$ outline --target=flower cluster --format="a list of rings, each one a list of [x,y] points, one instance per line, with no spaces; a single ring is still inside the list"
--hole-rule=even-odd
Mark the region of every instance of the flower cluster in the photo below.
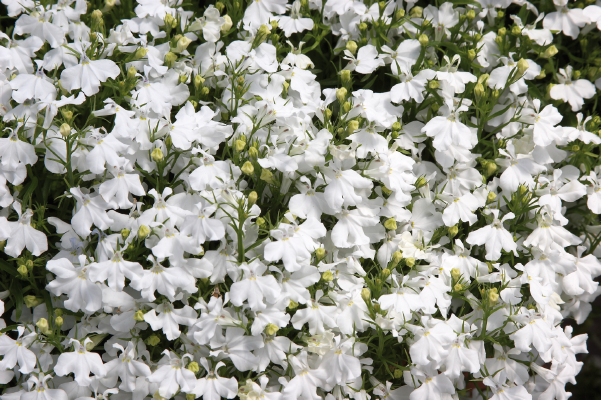
[[[582,366],[575,355],[586,352],[586,335],[575,335],[566,318],[582,324],[599,294],[601,186],[599,94],[601,80],[601,7],[592,1],[472,0],[419,5],[417,1],[287,0],[223,0],[205,8],[180,0],[58,0],[1,0],[12,23],[0,35],[0,195],[1,287],[0,382],[4,400],[131,400],[155,399],[332,400],[564,399]]]

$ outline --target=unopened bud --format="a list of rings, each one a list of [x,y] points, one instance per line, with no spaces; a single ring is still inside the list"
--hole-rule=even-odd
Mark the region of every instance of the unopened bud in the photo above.
[[[371,298],[371,292],[369,288],[363,288],[361,291],[361,295],[362,299],[366,302],[369,302]]]
[[[544,58],[550,58],[554,56],[558,53],[558,50],[555,45],[552,45],[546,49],[542,56]]]
[[[480,83],[477,83],[474,88],[474,95],[475,95],[477,100],[481,99],[485,92],[484,86]]]
[[[402,253],[398,250],[394,252],[392,256],[392,267],[396,266],[402,259]]]
[[[318,247],[315,251],[315,255],[317,260],[319,261],[323,259],[324,258],[326,254],[326,250],[322,247]]]
[[[256,220],[256,224],[259,226],[261,226],[265,224],[265,222],[264,218],[260,217],[259,216]]]
[[[49,331],[49,326],[48,322],[46,318],[40,318],[36,323],[36,325],[41,332],[45,334],[47,334]]]
[[[69,124],[65,123],[63,123],[60,127],[60,132],[61,136],[66,137],[68,137],[69,136],[71,132],[71,128]]]
[[[246,143],[246,142],[239,139],[234,142],[234,147],[236,151],[236,152],[240,152],[245,149]]]
[[[91,13],[91,17],[93,20],[100,21],[102,18],[103,14],[101,10],[96,9]]]
[[[476,15],[475,10],[471,9],[467,11],[466,15],[467,19],[471,21],[472,20],[474,19]]]
[[[144,312],[141,310],[139,310],[135,312],[133,318],[134,320],[140,322],[144,321]]]
[[[488,299],[490,304],[492,305],[496,304],[499,298],[499,294],[491,290],[489,293]]]
[[[188,38],[185,36],[183,36],[178,39],[175,49],[173,51],[176,53],[180,53],[186,50],[189,45],[192,41]]]
[[[351,133],[358,129],[359,127],[359,122],[356,120],[350,120],[347,126],[349,134],[350,133]]]
[[[412,268],[415,264],[415,259],[412,257],[410,257],[405,259],[405,264],[410,268]]]
[[[448,228],[448,234],[450,238],[451,238],[455,237],[458,233],[458,227],[459,226],[455,225]]]
[[[296,309],[299,305],[300,304],[294,301],[295,300],[290,300],[288,306],[289,309]]]
[[[476,55],[476,51],[473,49],[469,49],[468,52],[468,58],[471,62],[472,61],[475,59]]]
[[[366,31],[368,27],[366,23],[365,22],[361,22],[359,25],[359,30],[362,32]]]
[[[528,61],[522,58],[518,61],[517,66],[517,73],[519,77],[523,76],[526,71],[528,70],[529,66],[529,65]]]
[[[410,12],[410,17],[413,18],[421,18],[423,14],[423,8],[418,6],[414,7],[413,7]]]
[[[160,343],[160,339],[157,335],[153,334],[147,338],[145,342],[150,346],[153,347],[159,344]]]
[[[241,169],[242,172],[247,175],[250,175],[254,173],[254,168],[253,164],[249,161],[246,161],[243,165]]]
[[[138,71],[137,70],[134,66],[130,66],[128,69],[127,74],[127,79],[133,79],[135,78]]]
[[[498,168],[496,163],[493,161],[488,161],[484,166],[484,172],[487,178],[488,177],[494,175]]]
[[[167,52],[164,58],[164,60],[165,64],[169,67],[172,67],[175,62],[177,59],[177,55],[174,53],[170,51],[171,52]]]
[[[428,84],[429,88],[434,90],[439,88],[440,86],[440,82],[436,80],[431,80]]]
[[[57,316],[55,319],[55,324],[57,327],[61,327],[62,326],[64,321],[62,317],[63,316]]]
[[[170,14],[166,14],[164,18],[165,25],[169,28],[173,28],[176,26],[173,26],[177,23],[174,17]]]
[[[141,47],[139,48],[138,48],[134,54],[134,59],[137,60],[142,58],[145,57],[148,51],[146,48]]]
[[[393,375],[395,379],[399,379],[402,378],[403,374],[403,370],[397,368],[397,369],[394,370]]]
[[[336,97],[340,104],[343,104],[346,98],[347,94],[347,89],[343,87],[341,88],[336,89]]]
[[[130,230],[126,228],[122,229],[120,233],[121,233],[122,238],[125,239],[129,236],[130,232]]]
[[[498,30],[498,34],[499,36],[503,36],[506,35],[506,29],[507,28],[503,27]]]
[[[520,27],[516,25],[515,24],[512,28],[511,32],[512,34],[517,36],[521,35],[522,31]]]
[[[457,268],[453,268],[451,271],[451,276],[454,281],[458,281],[461,276],[461,271]]]
[[[382,276],[385,278],[387,278],[391,273],[390,269],[386,268],[382,270]]]
[[[453,288],[455,292],[461,292],[463,289],[463,285],[459,283],[456,283]]]
[[[138,230],[137,235],[140,239],[143,239],[147,237],[151,232],[150,228],[149,227],[145,225],[141,225]]]
[[[199,364],[194,361],[191,361],[186,368],[195,374],[200,371]]]
[[[358,47],[356,42],[354,41],[348,41],[346,44],[346,49],[350,51],[353,55],[356,54],[357,50]]]
[[[22,277],[26,277],[28,276],[28,272],[27,267],[23,264],[24,265],[20,265],[17,269],[17,271]]]
[[[265,333],[270,336],[274,335],[278,332],[279,328],[278,326],[272,323],[269,323],[265,328]]]
[[[199,75],[196,75],[194,79],[194,86],[196,90],[204,83],[205,79]]]
[[[387,219],[384,224],[384,227],[388,230],[395,230],[397,229],[397,225],[396,221],[394,217]]]
[[[161,148],[156,147],[151,153],[151,157],[155,162],[159,162],[163,160],[164,156],[164,155],[161,149]]]
[[[260,179],[270,184],[272,184],[274,183],[273,178],[273,173],[269,170],[264,168],[263,170],[262,168]]]
[[[232,27],[233,25],[233,21],[232,21],[230,16],[226,14],[223,17],[225,21],[226,22],[222,25],[220,30],[224,33],[229,31]]]
[[[43,303],[44,302],[43,298],[37,298],[36,296],[32,295],[28,295],[23,298],[25,305],[28,308],[33,308]]]
[[[405,15],[405,10],[401,8],[402,9],[398,9],[395,14],[396,19],[400,19],[404,17]]]
[[[343,107],[343,111],[345,114],[349,112],[351,107],[351,103],[347,101],[347,102],[344,103],[342,109]]]
[[[252,191],[248,196],[248,202],[251,206],[255,204],[258,198],[258,195],[256,191]]]
[[[419,43],[424,47],[428,45],[429,41],[429,39],[427,35],[423,34],[421,34],[418,39]]]
[[[345,84],[347,84],[351,79],[351,71],[347,70],[342,70],[340,73],[342,83]]]
[[[331,282],[334,278],[333,273],[330,271],[326,271],[322,273],[321,279],[326,282]]]
[[[425,178],[422,176],[417,179],[415,184],[416,188],[420,188],[424,186],[427,182]]]

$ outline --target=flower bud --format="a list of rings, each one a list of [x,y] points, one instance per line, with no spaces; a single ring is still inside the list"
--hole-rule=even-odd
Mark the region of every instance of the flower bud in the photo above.
[[[395,14],[395,17],[397,20],[403,18],[405,15],[405,10],[401,8],[402,9],[398,9]]]
[[[40,318],[36,323],[36,325],[40,331],[41,332],[46,335],[49,331],[49,326],[48,322],[46,318]]]
[[[498,168],[496,163],[493,161],[489,161],[485,163],[484,167],[484,171],[486,178],[495,174]]]
[[[28,276],[28,272],[27,267],[23,264],[17,268],[17,272],[24,278]]]
[[[164,155],[161,149],[161,148],[156,147],[151,153],[151,157],[155,162],[159,162],[163,160],[164,156]]]
[[[345,114],[349,112],[351,107],[351,103],[347,101],[347,102],[344,103],[342,109],[343,107],[343,111]]]
[[[466,15],[467,19],[471,21],[472,20],[475,18],[476,14],[474,9],[471,9],[467,11]]]
[[[296,309],[299,305],[300,304],[294,301],[295,300],[290,300],[288,306],[289,309]]]
[[[454,238],[458,233],[458,227],[459,226],[455,225],[448,228],[448,234],[450,238]]]
[[[429,41],[429,39],[427,35],[423,34],[421,34],[418,39],[418,40],[421,45],[421,46],[425,47],[428,45]]]
[[[326,250],[322,247],[318,247],[315,251],[315,255],[317,260],[319,261],[323,259],[324,258],[326,254]]]
[[[175,49],[173,51],[176,53],[180,53],[186,50],[189,45],[192,41],[188,38],[186,36],[182,36],[182,37],[178,39]]]
[[[137,235],[140,239],[145,239],[151,232],[150,228],[149,227],[145,225],[141,225],[138,230]]]
[[[350,120],[347,126],[349,134],[350,133],[351,133],[358,129],[359,127],[359,122],[356,120]]]
[[[330,271],[326,271],[322,274],[321,279],[326,282],[331,282],[334,278],[333,273]]]
[[[492,305],[496,304],[499,298],[498,292],[491,290],[488,296],[489,304]]]
[[[63,314],[63,309],[58,308],[60,309],[55,309],[54,312],[55,315],[58,316],[62,316]]]
[[[33,308],[43,303],[44,302],[43,298],[37,298],[36,296],[32,295],[28,295],[23,298],[25,305],[28,308]]]
[[[427,184],[427,183],[426,179],[422,176],[421,176],[416,180],[415,185],[416,188],[420,188]]]
[[[241,169],[242,172],[247,175],[252,175],[254,172],[254,167],[253,165],[250,161],[246,161],[243,165]]]
[[[186,400],[195,400],[196,396],[195,394],[191,393],[187,393],[186,396]]]
[[[278,326],[272,323],[269,323],[265,328],[265,333],[270,336],[274,335],[278,332],[279,328]]]
[[[256,224],[259,226],[261,226],[265,224],[265,222],[264,218],[260,217],[259,216],[256,220]]]
[[[461,292],[463,289],[463,285],[459,283],[456,283],[453,288],[455,292]]]
[[[134,66],[130,66],[127,71],[127,79],[133,79],[135,78],[138,71],[137,70]]]
[[[454,281],[458,281],[461,276],[461,271],[457,268],[453,268],[451,271],[451,276]]]
[[[384,227],[388,230],[395,230],[397,229],[397,225],[396,221],[394,217],[387,219],[384,223]]]
[[[65,138],[69,136],[71,132],[71,128],[69,124],[65,123],[63,123],[60,127],[60,132],[61,136],[65,137]]]
[[[472,61],[475,59],[476,55],[476,53],[474,49],[469,49],[468,52],[468,58],[471,62]]]
[[[555,45],[550,45],[545,51],[542,56],[544,58],[550,58],[554,56],[558,53],[558,50]]]
[[[511,32],[512,34],[517,36],[521,35],[522,31],[520,27],[516,25],[515,24],[512,28]]]
[[[394,252],[392,256],[392,267],[396,266],[402,259],[402,255],[401,251],[398,251],[398,250]]]
[[[481,83],[477,83],[474,88],[474,95],[475,95],[477,100],[481,99],[482,97],[483,95],[484,97],[485,91],[484,87]]]
[[[98,22],[102,20],[102,18],[103,14],[101,10],[95,9],[91,14],[91,18],[96,21]]]
[[[402,127],[401,123],[397,121],[392,124],[392,130],[396,130],[397,131],[401,129]]]
[[[57,327],[61,327],[62,326],[64,321],[63,320],[62,316],[57,316],[55,319],[55,324]]]
[[[136,311],[133,317],[134,320],[139,322],[143,322],[144,320],[144,312],[141,310],[137,310],[139,311]]]
[[[353,55],[356,54],[357,50],[358,47],[356,42],[354,41],[348,41],[346,44],[346,49],[350,51]]]
[[[120,233],[121,233],[121,235],[124,240],[129,236],[130,232],[130,230],[126,228],[122,229]]]
[[[361,32],[365,32],[366,31],[368,27],[366,23],[365,22],[361,22],[359,25],[359,29]]]
[[[236,152],[240,152],[245,149],[246,143],[246,142],[239,139],[234,142],[234,147]]]
[[[194,86],[196,90],[198,90],[200,86],[204,83],[205,79],[199,75],[196,75],[194,79]]]
[[[369,288],[363,288],[361,291],[361,295],[362,299],[366,302],[369,302],[371,298],[371,292]]]
[[[403,370],[397,368],[397,369],[394,370],[393,375],[395,379],[400,379],[403,375]]]
[[[580,146],[576,144],[574,144],[573,146],[572,144],[571,151],[574,152],[578,152],[580,150]]]
[[[223,17],[225,21],[225,23],[221,26],[220,30],[224,33],[229,31],[232,27],[233,26],[233,22],[230,16],[226,14]]]
[[[390,269],[386,268],[382,270],[382,276],[385,278],[387,278],[391,273]]]
[[[341,88],[336,89],[336,97],[340,104],[343,104],[346,98],[347,94],[347,89],[343,87]]]
[[[342,70],[340,73],[342,83],[345,84],[349,83],[351,79],[351,71],[347,70]]]
[[[146,56],[148,51],[146,48],[141,47],[139,48],[138,48],[134,54],[134,60],[138,60]]]
[[[145,342],[150,346],[153,347],[159,344],[160,343],[160,339],[157,335],[153,334],[147,338]]]
[[[274,183],[273,178],[273,173],[269,170],[264,168],[261,172],[260,179],[270,184],[272,184]]]
[[[172,67],[175,62],[177,59],[177,55],[174,53],[170,51],[168,52],[167,52],[164,58],[164,60],[165,64],[169,67]]]
[[[423,8],[418,6],[414,7],[410,10],[410,17],[413,18],[421,18],[423,14]]]
[[[332,114],[332,110],[331,110],[328,108],[326,108],[323,113],[324,114],[324,118],[327,120],[329,120],[330,119]]]
[[[193,361],[189,363],[186,368],[195,374],[200,371],[199,364],[194,361]]]
[[[505,36],[506,34],[506,29],[505,27],[501,27],[498,31],[498,35],[501,36]]]
[[[252,191],[248,196],[248,204],[251,205],[251,206],[255,204],[258,198],[258,195],[256,191]]]
[[[164,18],[164,20],[166,27],[170,28],[174,28],[177,24],[177,20],[170,14],[166,14]]]
[[[436,80],[431,80],[428,84],[428,86],[429,88],[434,90],[439,88],[440,86],[440,82]]]
[[[504,18],[505,12],[501,10],[497,13],[498,18]]]
[[[412,257],[410,257],[405,259],[405,264],[410,268],[412,268],[415,264],[415,259]]]
[[[522,58],[518,61],[517,66],[517,73],[519,77],[523,76],[526,71],[528,70],[529,66],[529,65],[528,61]]]

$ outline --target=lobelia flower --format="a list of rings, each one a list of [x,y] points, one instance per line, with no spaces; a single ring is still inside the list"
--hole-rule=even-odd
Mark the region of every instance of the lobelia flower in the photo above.
[[[121,379],[120,389],[125,391],[132,392],[136,386],[136,377],[151,377],[151,370],[144,362],[136,360],[136,353],[133,342],[128,342],[126,350],[118,343],[112,344],[115,349],[121,350],[120,356],[105,364],[107,372],[107,377],[103,379],[105,383],[108,379],[111,382],[105,386],[112,387],[116,386],[117,378]]]
[[[82,345],[78,340],[70,339],[70,343],[73,347],[73,352],[63,352],[58,358],[54,370],[57,376],[64,376],[73,373],[75,376],[75,381],[81,386],[86,386],[91,384],[92,380],[90,373],[94,374],[95,378],[104,378],[107,373],[106,367],[98,353],[89,352],[86,347],[93,342],[87,337]]]
[[[100,84],[110,79],[116,79],[120,73],[120,69],[113,61],[105,59],[103,60],[90,60],[85,53],[80,56],[80,63],[74,66],[65,69],[61,74],[61,84],[64,89],[68,91],[72,91],[80,88],[87,97],[91,96],[99,92]]]
[[[285,384],[285,386],[281,393],[282,393],[282,400],[294,400],[298,399],[307,400],[318,400],[322,397],[317,394],[317,387],[321,387],[325,383],[323,379],[323,371],[319,369],[311,369],[308,364],[307,353],[303,351],[297,356],[289,356],[289,363],[295,373],[295,377]]]
[[[89,267],[86,263],[86,255],[79,255],[79,266],[75,267],[72,262],[65,258],[49,261],[46,266],[49,271],[55,274],[57,278],[49,283],[46,288],[57,296],[64,294],[68,295],[68,299],[64,304],[67,309],[75,312],[83,310],[91,314],[99,310],[102,305],[102,290],[100,285],[94,283],[89,276]]]
[[[570,104],[572,111],[577,111],[581,110],[584,103],[584,99],[590,99],[595,95],[596,89],[593,83],[585,79],[579,79],[572,81],[572,68],[569,64],[565,69],[561,68],[556,76],[559,83],[553,86],[549,92],[551,97],[556,100],[561,100]]]
[[[486,386],[490,387],[494,394],[489,400],[531,400],[532,396],[523,385],[514,386],[506,385],[506,370],[501,370],[495,375],[484,378],[483,382]]]
[[[432,5],[427,6],[424,10],[423,14],[425,20],[428,20],[434,28],[435,36],[435,40],[439,41],[444,37],[448,37],[450,34],[449,29],[455,26],[459,21],[459,11],[453,9],[453,4],[449,2],[445,2],[438,8]]]
[[[390,91],[391,100],[395,103],[400,103],[403,101],[408,101],[412,99],[419,103],[423,102],[424,98],[423,92],[426,90],[426,84],[436,76],[436,72],[429,69],[424,69],[414,76],[408,71],[399,75],[401,82],[393,86]]]
[[[156,301],[155,291],[165,296],[171,301],[175,301],[175,296],[178,288],[190,294],[197,293],[196,282],[193,276],[188,273],[185,269],[176,266],[166,267],[162,266],[152,255],[148,255],[148,259],[152,264],[152,268],[148,270],[141,270],[139,279],[132,279],[130,285],[133,288],[141,291],[141,296],[149,301]]]
[[[568,0],[553,0],[553,2],[557,11],[549,13],[546,15],[543,21],[543,27],[553,31],[562,31],[566,35],[576,39],[580,32],[580,28],[590,22],[589,18],[582,9],[576,8],[568,8],[567,6]]]
[[[50,389],[47,382],[53,377],[40,372],[37,376],[30,376],[27,382],[30,391],[26,393],[22,393],[20,398],[24,400],[68,400],[68,394],[62,389]]]
[[[127,173],[135,171],[128,160],[126,160],[120,165],[109,168],[110,173],[113,175],[113,179],[106,180],[99,186],[99,192],[105,201],[115,207],[124,208],[130,208],[133,204],[128,198],[130,193],[139,196],[147,194],[141,184],[139,175]]]
[[[242,279],[232,284],[230,295],[230,301],[237,306],[241,306],[246,299],[252,311],[258,311],[263,310],[267,307],[263,299],[272,304],[274,304],[280,294],[280,288],[274,276],[270,275],[263,276],[268,267],[257,259],[249,263],[242,263],[239,267],[242,273]]]
[[[383,54],[379,55],[384,60],[386,64],[391,64],[392,73],[396,75],[403,74],[411,75],[411,69],[419,57],[421,50],[421,45],[417,39],[409,39],[401,42],[395,51],[386,45],[381,46]],[[399,100],[394,102],[399,103]]]
[[[83,193],[79,187],[70,189],[71,193],[77,201],[76,211],[71,220],[71,224],[75,232],[82,237],[88,237],[91,232],[91,226],[95,225],[101,230],[105,230],[109,228],[114,221],[108,217],[106,211],[109,207],[109,204],[105,202],[100,195],[92,196],[88,193]]]
[[[48,250],[48,244],[46,235],[40,231],[31,226],[31,219],[34,215],[32,210],[28,209],[22,212],[21,204],[14,202],[12,205],[18,216],[18,220],[14,222],[8,221],[4,217],[0,217],[0,222],[3,226],[0,232],[0,238],[7,241],[4,252],[13,257],[18,257],[26,247],[33,255],[37,257]]]
[[[371,74],[379,67],[385,65],[384,60],[378,58],[378,52],[375,46],[371,45],[366,45],[359,49],[356,57],[348,50],[344,50],[345,57],[343,58],[349,61],[348,65],[343,69],[353,71],[362,74]]]
[[[34,331],[24,336],[25,330],[24,326],[17,326],[18,338],[14,340],[5,334],[0,334],[0,355],[4,356],[2,360],[0,360],[0,370],[5,370],[14,368],[17,363],[19,364],[19,371],[24,374],[28,374],[32,372],[36,366],[36,355],[28,347],[37,339],[37,335]]]
[[[143,267],[138,263],[124,260],[123,255],[124,250],[118,250],[109,255],[109,259],[105,261],[92,263],[88,266],[89,270],[89,276],[92,281],[99,282],[108,281],[108,286],[112,289],[118,291],[122,291],[125,286],[125,277],[132,281],[140,279],[142,275]]]
[[[153,330],[157,330],[161,329],[169,341],[174,340],[178,338],[181,334],[179,327],[180,324],[190,326],[196,322],[196,312],[189,305],[179,309],[175,309],[171,303],[162,303],[157,306],[144,315],[144,320],[149,323]]]
[[[185,359],[192,360],[191,354],[185,354],[181,356],[168,350],[163,351],[164,356],[160,361],[158,369],[147,378],[149,382],[159,384],[158,392],[162,397],[169,398],[173,397],[178,391],[185,393],[192,393],[196,387],[197,380],[193,372],[185,367]]]
[[[290,11],[290,16],[282,15],[275,18],[282,30],[283,30],[286,37],[290,37],[294,33],[298,33],[307,30],[311,31],[314,26],[314,21],[310,18],[301,18],[301,14],[300,11],[301,7],[301,3],[299,0],[295,0],[292,5]]]
[[[42,69],[40,69],[34,74],[20,74],[10,81],[10,85],[13,90],[12,99],[21,104],[27,100],[42,100],[48,98],[56,98],[57,91],[52,80],[45,75]]]
[[[485,245],[486,253],[485,259],[493,261],[498,259],[501,255],[501,250],[508,252],[513,252],[517,254],[517,246],[513,239],[511,233],[504,228],[503,223],[508,220],[516,218],[514,214],[510,212],[504,215],[502,219],[499,219],[499,210],[494,209],[490,211],[494,218],[491,224],[470,233],[465,241],[471,245]]]
[[[533,175],[538,174],[545,171],[545,167],[536,163],[530,155],[522,154],[517,154],[515,147],[513,143],[508,143],[505,150],[500,148],[498,152],[508,158],[499,158],[494,161],[500,166],[506,168],[500,178],[500,185],[504,191],[515,192],[521,184],[531,187],[534,186],[534,182]]]
[[[257,336],[246,336],[244,329],[233,327],[227,327],[225,337],[220,333],[213,338],[210,345],[213,350],[210,355],[220,359],[228,356],[238,371],[243,371],[251,370],[256,364],[257,358],[250,352],[259,348],[263,345],[262,339]]]
[[[202,396],[204,400],[218,400],[222,398],[233,399],[238,393],[238,381],[234,378],[227,378],[219,376],[218,371],[221,367],[226,365],[221,361],[216,364],[214,368],[211,368],[207,359],[203,357],[200,362],[207,372],[206,376],[197,380],[193,393],[197,398]]]

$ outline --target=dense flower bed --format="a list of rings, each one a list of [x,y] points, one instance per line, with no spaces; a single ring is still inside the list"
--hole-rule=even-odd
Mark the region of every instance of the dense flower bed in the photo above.
[[[0,39],[0,217],[2,332],[0,339],[1,400],[140,400],[240,398],[244,400],[393,399],[564,399],[582,366],[575,355],[586,352],[586,335],[574,336],[565,319],[584,322],[599,291],[601,187],[599,93],[601,82],[601,6],[593,1],[458,0],[454,2],[318,0],[222,0],[206,7],[183,0],[58,0],[3,0]]]

